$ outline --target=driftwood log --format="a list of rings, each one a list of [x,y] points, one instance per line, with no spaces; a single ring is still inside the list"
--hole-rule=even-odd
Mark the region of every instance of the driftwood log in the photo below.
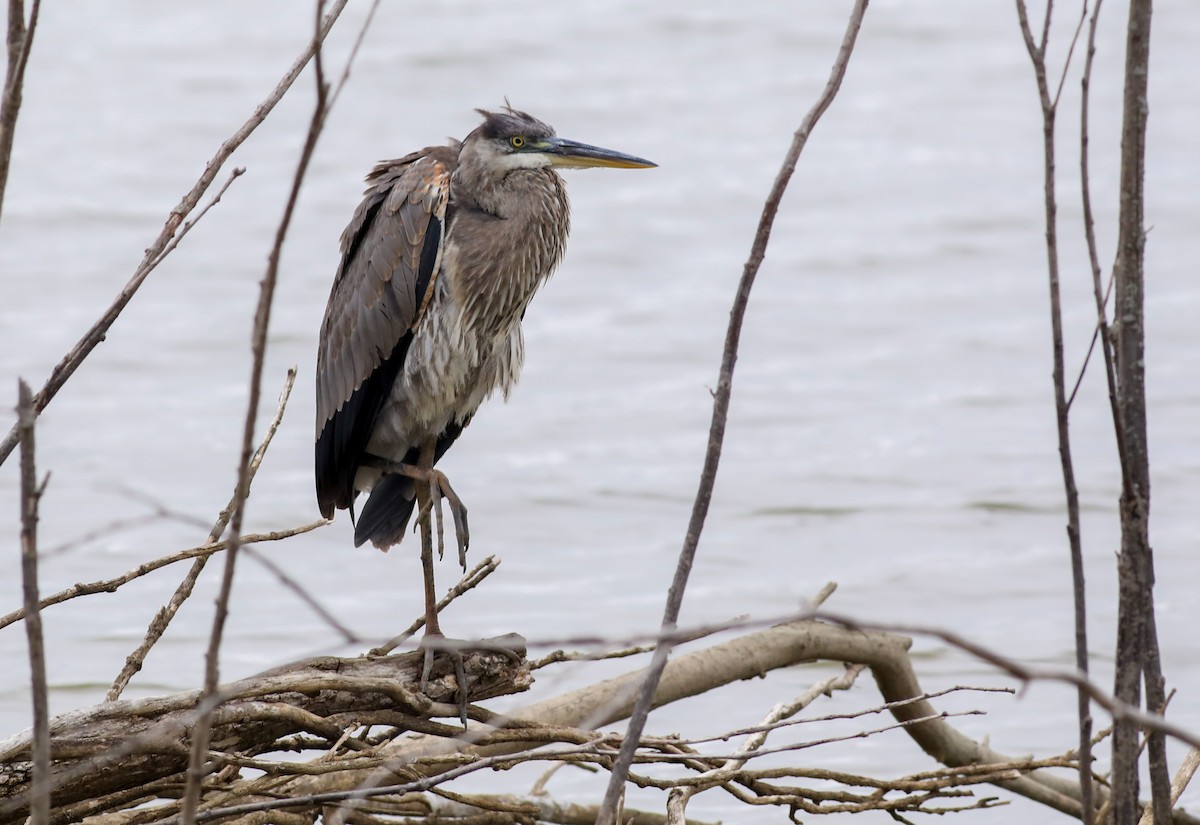
[[[424,656],[420,651],[377,658],[316,657],[267,671],[222,687],[213,717],[212,749],[245,756],[280,750],[279,743],[287,737],[306,736],[312,742],[332,746],[348,728],[371,722],[414,731],[454,730],[430,719],[459,717],[458,684],[450,659],[437,656],[424,695],[417,690]],[[189,741],[201,694],[200,690],[163,697],[111,702],[58,716],[51,722],[54,822],[75,821],[81,812],[74,804],[128,792],[145,795],[147,785],[181,783],[187,766]],[[522,637],[510,636],[487,640],[487,648],[462,651],[469,701],[477,701],[527,690],[532,683]],[[23,822],[29,811],[31,733],[27,731],[0,742],[0,825]]]
[[[627,718],[644,672],[640,670],[532,704],[506,718],[473,707],[470,732],[431,719],[458,717],[457,685],[448,662],[439,659],[425,697],[416,691],[422,654],[357,659],[317,658],[279,668],[224,687],[214,718],[212,766],[226,755],[228,769],[212,777],[200,805],[201,819],[235,823],[347,821],[354,809],[314,795],[362,794],[366,789],[452,774],[463,766],[534,749],[553,741],[585,741],[589,731]],[[67,714],[52,721],[54,778],[52,823],[88,821],[110,825],[176,821],[174,807],[133,810],[140,803],[176,797],[183,783],[190,727],[200,692],[112,703]],[[892,633],[850,629],[812,619],[775,626],[679,656],[669,663],[656,694],[656,707],[786,667],[822,660],[858,663],[869,668],[885,701],[896,718],[921,749],[945,766],[1010,766],[1017,761],[963,735],[941,716],[923,692],[908,657],[909,639]],[[481,650],[465,655],[469,697],[474,701],[526,690],[532,682],[528,664],[501,652]],[[0,743],[0,825],[22,822],[28,810],[30,734],[26,733]],[[1073,816],[1080,816],[1078,782],[1044,771],[1006,769],[988,781]],[[236,758],[289,750],[329,750],[321,763],[325,770],[306,775],[240,776]],[[386,726],[416,733],[376,742],[360,762],[348,733],[366,725]],[[523,655],[523,640],[507,638],[493,642]],[[1187,812],[1175,811],[1174,823],[1197,823]],[[543,735],[529,737],[533,726],[543,726]]]
[[[769,671],[822,660],[863,664],[869,668],[885,701],[906,702],[924,695],[908,654],[912,639],[892,633],[850,629],[812,619],[782,624],[680,656],[669,662],[655,695],[655,708],[742,680],[764,677]],[[545,741],[507,741],[500,744],[474,744],[433,734],[396,739],[381,750],[388,766],[283,780],[272,788],[272,798],[293,798],[381,785],[393,779],[397,765],[405,765],[412,775],[432,776],[462,764],[462,757],[482,758],[515,753],[542,745]],[[521,723],[563,728],[595,729],[629,718],[644,669],[636,671],[538,702],[514,714]],[[1008,765],[1018,761],[966,736],[942,718],[928,700],[921,699],[892,707],[892,714],[899,722],[926,719],[904,728],[922,750],[946,767]],[[994,784],[1077,818],[1081,816],[1078,781],[1040,770]],[[1200,820],[1181,810],[1173,812],[1176,825],[1200,825]],[[118,825],[129,820],[119,817],[104,820],[106,825]],[[238,803],[254,802],[254,796],[238,797]],[[229,821],[250,823],[255,820],[248,817]],[[503,725],[505,720],[495,717],[491,723]]]

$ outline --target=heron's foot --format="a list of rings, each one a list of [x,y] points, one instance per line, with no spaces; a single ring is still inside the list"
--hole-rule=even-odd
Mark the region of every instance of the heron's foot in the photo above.
[[[454,521],[458,547],[459,561],[464,573],[467,569],[466,554],[469,544],[469,531],[466,507],[451,486],[447,477],[443,472],[433,468],[426,469],[414,468],[425,477],[416,480],[428,484],[430,498],[417,514],[418,523],[422,518],[427,518],[431,510],[434,514],[436,527],[438,555],[439,559],[444,558],[445,545],[442,506],[443,498],[447,501]]]
[[[467,723],[468,701],[465,655],[475,651],[485,651],[501,653],[517,666],[525,660],[525,639],[515,634],[486,639],[467,640],[447,638],[440,631],[426,632],[419,646],[424,654],[423,666],[419,687],[422,693],[426,693],[436,657],[440,655],[450,659],[457,685],[457,700],[461,722],[466,729]]]
[[[450,659],[453,667],[457,685],[457,696],[460,720],[465,730],[467,725],[468,695],[463,650],[472,644],[467,640],[449,639],[439,632],[426,632],[420,644],[424,657],[419,686],[421,693],[427,693],[428,682],[432,671],[435,657],[440,654]]]

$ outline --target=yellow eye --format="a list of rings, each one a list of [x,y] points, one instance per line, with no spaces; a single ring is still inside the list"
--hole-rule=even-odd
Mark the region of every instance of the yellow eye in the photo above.
[[[521,136],[514,136],[510,138],[510,143],[512,147],[516,149],[520,149],[524,147],[526,143],[526,139]]]

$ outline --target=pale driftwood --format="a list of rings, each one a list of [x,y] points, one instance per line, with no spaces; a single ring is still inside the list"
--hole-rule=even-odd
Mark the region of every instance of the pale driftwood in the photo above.
[[[923,695],[907,654],[910,639],[877,631],[855,631],[814,621],[804,621],[781,625],[680,657],[668,665],[655,697],[655,707],[705,692],[735,681],[761,676],[774,669],[820,660],[862,663],[870,668],[884,698],[892,703]],[[462,753],[483,757],[516,753],[543,743],[514,741],[484,746],[432,736],[416,736],[384,746],[383,754],[388,760],[385,768],[351,770],[328,775],[299,777],[273,784],[270,796],[294,799],[320,793],[382,787],[395,782],[396,772],[402,765],[406,775],[430,776],[462,764]],[[521,722],[563,727],[598,728],[628,718],[643,671],[638,671],[528,706],[516,716]],[[1019,762],[963,735],[938,716],[931,704],[924,699],[893,708],[892,713],[901,722],[926,719],[905,729],[924,750],[947,767]],[[1067,779],[1042,771],[997,783],[1006,789],[1077,817],[1080,813],[1078,784]],[[1185,814],[1176,814],[1175,822],[1197,822]],[[492,724],[503,725],[504,719],[495,719]],[[255,796],[239,796],[239,803]]]
[[[352,659],[318,656],[223,686],[218,695],[221,701],[213,716],[213,743],[226,753],[254,754],[272,750],[280,738],[304,732],[333,744],[345,730],[373,714],[386,714],[387,725],[428,731],[430,717],[458,717],[457,684],[449,657],[438,656],[424,696],[417,689],[424,654],[418,651],[389,657]],[[111,702],[60,716],[51,722],[55,821],[62,821],[63,807],[108,795],[134,792],[158,780],[182,778],[201,691],[193,691],[165,697]],[[532,684],[524,658],[524,639],[511,636],[488,641],[488,648],[463,651],[469,698],[475,701],[523,691]],[[0,825],[21,822],[28,814],[31,734],[26,732],[0,742]]]
[[[600,806],[562,803],[545,798],[532,797],[500,796],[489,798],[515,805],[528,806],[538,822],[553,823],[557,825],[595,825]],[[461,802],[437,799],[431,799],[427,804],[433,814],[445,817],[462,817],[480,813],[481,808]],[[668,817],[663,814],[624,808],[622,812],[622,825],[668,825]],[[689,818],[688,825],[709,825],[705,821]],[[489,797],[471,797],[472,801],[487,801]]]

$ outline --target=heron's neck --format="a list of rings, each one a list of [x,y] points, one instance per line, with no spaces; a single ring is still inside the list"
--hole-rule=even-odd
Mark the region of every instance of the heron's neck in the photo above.
[[[451,266],[460,282],[456,291],[466,314],[494,332],[518,322],[533,295],[561,260],[569,225],[569,207],[562,179],[548,168],[513,171],[496,185],[471,192],[473,203],[459,201],[457,214],[450,230],[450,244],[454,249],[455,265]]]

